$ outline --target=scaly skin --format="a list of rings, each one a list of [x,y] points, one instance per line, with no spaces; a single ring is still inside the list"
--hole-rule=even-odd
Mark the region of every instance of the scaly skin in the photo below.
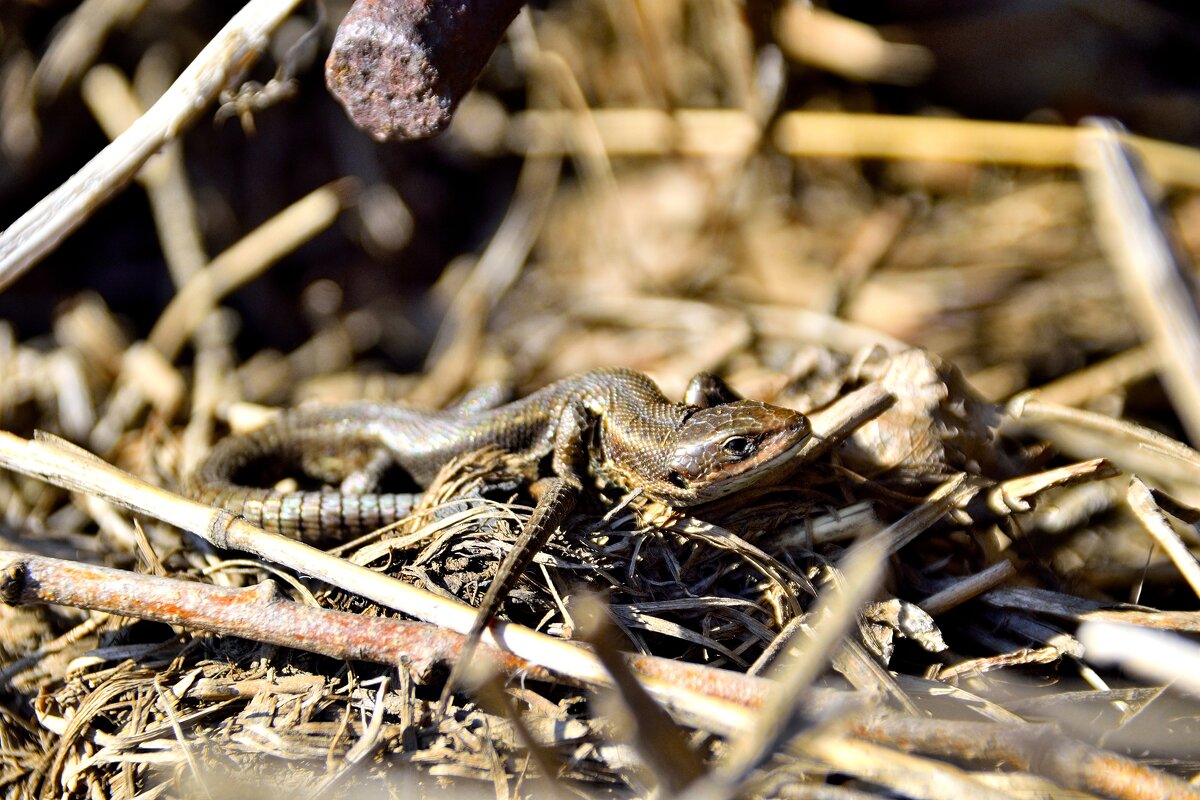
[[[498,408],[471,411],[423,411],[395,405],[360,403],[288,410],[262,430],[221,440],[190,476],[188,491],[197,500],[225,508],[266,529],[310,541],[359,535],[400,519],[412,508],[413,496],[359,491],[283,492],[240,485],[233,479],[248,465],[275,460],[303,463],[306,472],[332,483],[341,482],[382,450],[421,485],[426,487],[449,459],[490,444],[536,462],[552,455],[554,473],[582,482],[586,470],[625,489],[641,488],[646,495],[677,508],[718,498],[768,477],[810,433],[807,419],[797,412],[744,399],[722,402],[732,395],[694,390],[709,378],[699,375],[688,395],[692,404],[670,403],[646,376],[629,370],[611,369],[585,373],[550,385],[522,399]],[[744,454],[731,453],[721,445],[738,435],[748,439],[752,449]],[[595,429],[595,446],[589,448],[589,432]]]
[[[443,695],[443,710],[459,672],[511,587],[532,558],[573,507],[587,473],[678,508],[708,502],[772,477],[785,467],[812,431],[806,416],[791,410],[739,398],[712,376],[697,376],[688,390],[688,403],[669,402],[648,377],[626,369],[591,371],[554,383],[520,400],[493,409],[428,412],[398,406],[364,403],[288,411],[261,431],[223,439],[196,469],[188,487],[195,499],[223,507],[260,526],[307,540],[364,533],[403,517],[411,507],[412,497],[364,491],[386,463],[392,460],[425,487],[451,458],[492,445],[537,463],[549,457],[553,476],[542,486],[537,507],[485,594],[461,657]],[[250,464],[274,458],[299,459],[307,473],[328,481],[343,481],[342,491],[287,493],[235,484],[236,474]]]

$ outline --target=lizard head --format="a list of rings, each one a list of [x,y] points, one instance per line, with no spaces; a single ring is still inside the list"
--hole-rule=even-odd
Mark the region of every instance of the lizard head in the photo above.
[[[666,482],[658,492],[664,500],[678,506],[694,505],[719,498],[766,479],[790,461],[812,432],[808,418],[796,411],[749,400],[739,401],[692,411],[683,423],[667,466]]]

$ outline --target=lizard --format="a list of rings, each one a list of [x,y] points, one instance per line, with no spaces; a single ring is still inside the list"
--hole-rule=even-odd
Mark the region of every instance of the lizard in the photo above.
[[[537,505],[484,595],[458,661],[453,666],[439,705],[440,718],[462,670],[510,589],[545,542],[571,511],[588,475],[677,508],[707,503],[779,475],[813,431],[806,416],[793,410],[739,397],[718,377],[701,373],[689,384],[683,403],[669,401],[649,377],[630,369],[612,368],[589,371],[554,383],[510,403],[488,408],[472,402],[456,410],[426,411],[394,404],[364,402],[289,409],[259,431],[223,438],[197,466],[189,479],[188,492],[197,500],[226,509],[265,529],[308,540],[365,533],[404,517],[413,504],[413,495],[374,492],[375,480],[394,462],[424,488],[450,458],[493,445],[536,463],[549,462],[549,477],[535,483]],[[296,460],[310,477],[341,484],[338,491],[285,491],[245,486],[235,480],[249,465],[272,459]]]

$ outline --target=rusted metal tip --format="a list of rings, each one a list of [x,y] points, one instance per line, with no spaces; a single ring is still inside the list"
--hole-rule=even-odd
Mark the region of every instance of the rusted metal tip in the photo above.
[[[357,0],[339,27],[326,66],[326,85],[342,104],[353,122],[380,141],[427,138],[446,128],[460,100],[470,89],[522,4],[521,0]]]

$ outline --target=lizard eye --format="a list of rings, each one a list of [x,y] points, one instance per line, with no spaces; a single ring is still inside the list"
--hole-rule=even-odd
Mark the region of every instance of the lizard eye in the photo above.
[[[745,458],[754,452],[756,445],[752,440],[745,436],[736,435],[728,438],[722,442],[721,447],[727,453],[738,458]]]

